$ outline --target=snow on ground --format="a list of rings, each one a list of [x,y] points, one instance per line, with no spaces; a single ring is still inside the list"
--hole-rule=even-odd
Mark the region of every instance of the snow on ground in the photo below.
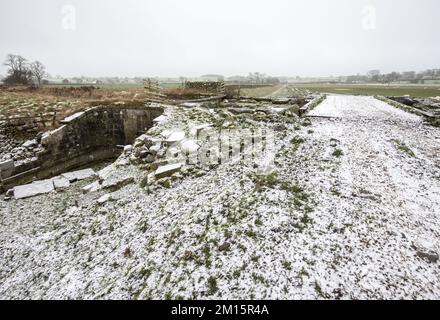
[[[439,129],[425,125],[419,117],[411,115],[368,97],[330,96],[312,112],[313,118],[296,123],[285,123],[287,130],[277,130],[271,172],[260,175],[256,163],[266,163],[272,157],[259,156],[255,159],[236,160],[195,174],[185,173],[183,178],[174,180],[171,188],[143,189],[135,182],[111,194],[112,200],[100,205],[96,202],[104,193],[81,194],[81,188],[91,181],[79,182],[66,191],[18,201],[0,202],[0,297],[6,299],[22,298],[31,299],[117,299],[194,299],[364,299],[434,299],[440,297],[439,261],[431,258],[439,253],[440,211]],[[277,122],[249,121],[254,127],[275,128]],[[124,169],[139,177],[146,175],[139,167],[129,166]],[[172,121],[185,117],[179,113]]]

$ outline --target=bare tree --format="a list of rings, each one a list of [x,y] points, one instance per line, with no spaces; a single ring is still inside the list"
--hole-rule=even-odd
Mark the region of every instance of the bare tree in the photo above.
[[[29,84],[32,80],[32,75],[28,67],[27,60],[23,57],[19,55],[8,54],[4,63],[4,65],[9,67],[8,73],[8,77],[4,81],[5,83],[14,85],[15,84],[25,84],[23,85]]]
[[[26,70],[27,64],[27,60],[23,57],[19,55],[9,54],[8,54],[4,63],[4,65],[9,67],[10,68],[9,72],[11,73],[18,72],[22,72]]]
[[[39,86],[40,85],[44,77],[47,75],[45,66],[39,61],[35,61],[30,64],[30,70],[37,81]]]

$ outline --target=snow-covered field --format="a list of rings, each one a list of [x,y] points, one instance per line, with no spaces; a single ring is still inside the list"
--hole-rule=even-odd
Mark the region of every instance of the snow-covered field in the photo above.
[[[253,299],[435,299],[440,297],[439,256],[440,248],[440,130],[424,124],[421,119],[370,97],[330,96],[311,113],[311,122],[285,123],[286,130],[276,130],[272,170],[261,175],[256,164],[265,162],[268,158],[236,160],[196,174],[187,173],[176,179],[170,188],[144,189],[138,183],[130,184],[111,194],[113,200],[101,205],[96,202],[104,193],[100,192],[83,195],[80,190],[89,181],[79,182],[67,191],[21,200],[0,201],[0,298],[53,299],[176,299]],[[113,169],[138,178],[146,174],[137,166],[130,165]],[[253,126],[274,129],[279,123],[248,120]]]

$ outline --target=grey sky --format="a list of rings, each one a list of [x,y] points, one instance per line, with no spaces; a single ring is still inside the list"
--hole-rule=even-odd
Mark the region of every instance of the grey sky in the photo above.
[[[0,0],[0,58],[4,59],[7,53],[21,54],[31,60],[37,59],[43,62],[52,75],[77,76],[81,75],[96,76],[178,76],[182,75],[193,76],[209,73],[232,75],[258,71],[274,75],[324,76],[363,73],[371,69],[380,69],[384,72],[440,68],[440,2],[436,0],[263,0],[76,0]],[[61,11],[64,5],[72,5],[76,12],[76,30],[67,30],[62,27],[66,17]],[[371,24],[374,19],[369,8],[376,8],[376,24]],[[1,65],[0,74],[4,74],[7,70]]]

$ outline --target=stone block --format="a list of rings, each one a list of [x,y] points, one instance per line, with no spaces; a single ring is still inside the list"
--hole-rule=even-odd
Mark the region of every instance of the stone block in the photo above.
[[[62,189],[70,187],[70,181],[67,179],[61,176],[53,178],[53,181],[55,189]]]
[[[85,179],[92,177],[96,175],[96,172],[92,169],[83,169],[85,170],[81,170],[67,173],[62,174],[62,178],[63,177],[69,180],[70,183],[77,181]]]
[[[31,184],[20,186],[14,187],[14,198],[17,199],[22,199],[31,197],[47,193],[54,191],[54,184],[52,180],[45,180],[43,181],[37,181]]]
[[[6,178],[10,177],[15,167],[14,162],[12,159],[11,160],[7,160],[2,162],[0,162],[0,177],[2,178]]]
[[[174,132],[168,137],[167,142],[168,144],[172,144],[177,142],[181,142],[185,137],[185,132],[181,131],[177,131],[175,132]]]
[[[171,164],[159,167],[155,172],[155,178],[158,179],[168,177],[181,170],[182,166],[182,164],[178,163],[176,164]]]

